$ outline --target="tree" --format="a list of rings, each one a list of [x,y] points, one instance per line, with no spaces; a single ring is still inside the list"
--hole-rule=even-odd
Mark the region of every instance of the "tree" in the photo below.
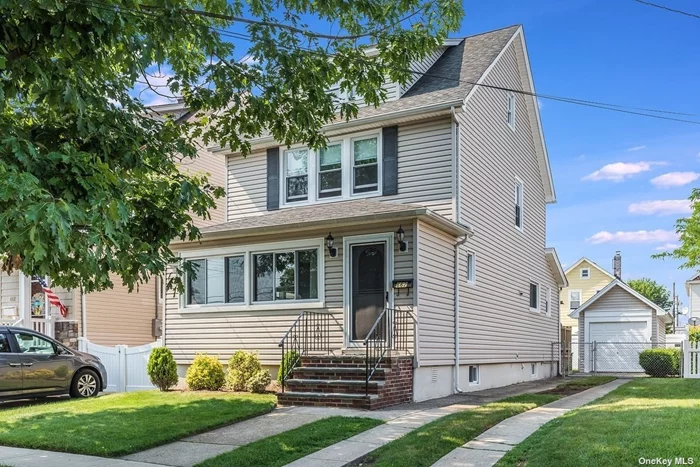
[[[168,246],[173,239],[196,240],[200,235],[193,218],[206,216],[224,190],[209,184],[205,176],[180,174],[177,163],[196,156],[196,145],[215,143],[246,154],[250,149],[250,139],[268,133],[283,143],[305,142],[317,149],[326,143],[320,128],[337,118],[350,119],[357,115],[357,103],[325,92],[335,84],[344,96],[351,92],[370,105],[378,105],[387,97],[382,85],[386,78],[404,83],[411,77],[410,63],[427,55],[461,22],[462,8],[459,0],[293,1],[183,0],[0,0],[0,195],[0,269],[50,276],[56,286],[82,287],[88,292],[111,287],[110,273],[116,273],[129,288],[163,272],[168,264],[175,264],[178,274],[169,279],[169,286],[181,288],[180,273],[193,267],[180,263]],[[130,91],[139,83],[162,95],[181,95],[192,116],[184,122],[152,114]],[[153,83],[154,70],[170,70],[166,84]],[[236,62],[242,48],[251,59]]]
[[[649,278],[644,278],[640,279],[633,279],[626,282],[631,288],[651,301],[661,308],[667,311],[670,311],[672,304],[670,293],[666,287]]]
[[[676,221],[676,231],[679,236],[680,246],[671,251],[653,255],[652,257],[661,259],[670,258],[682,260],[681,268],[692,269],[696,269],[700,268],[700,189],[694,188],[689,198],[689,203],[691,206],[691,213],[689,217],[685,218],[681,218]]]

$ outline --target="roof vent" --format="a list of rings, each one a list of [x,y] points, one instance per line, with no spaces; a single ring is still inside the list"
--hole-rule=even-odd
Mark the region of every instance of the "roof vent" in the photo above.
[[[621,280],[621,266],[622,260],[620,251],[616,251],[616,253],[613,259],[613,269],[614,277],[619,280]]]

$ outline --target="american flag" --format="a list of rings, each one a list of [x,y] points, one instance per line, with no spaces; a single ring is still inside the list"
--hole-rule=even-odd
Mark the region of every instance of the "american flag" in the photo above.
[[[68,313],[68,308],[62,303],[57,295],[50,289],[48,285],[44,279],[40,277],[35,275],[34,278],[41,286],[49,301],[50,305],[58,307],[62,316],[66,317]]]

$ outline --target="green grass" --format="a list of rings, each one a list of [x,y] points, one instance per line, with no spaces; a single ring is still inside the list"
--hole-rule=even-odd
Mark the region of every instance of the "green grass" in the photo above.
[[[196,467],[281,467],[298,459],[374,427],[382,424],[383,421],[369,418],[349,417],[342,417],[336,416],[310,423],[289,431],[251,443],[198,464]]]
[[[88,399],[78,399],[0,410],[0,445],[49,450],[112,457],[128,454],[180,439],[187,436],[272,411],[276,403],[275,395],[238,394],[219,392],[172,392],[142,391],[109,395]]]
[[[449,415],[427,424],[409,433],[403,437],[389,443],[371,453],[362,460],[362,466],[368,466],[397,467],[402,466],[411,467],[430,466],[446,454],[469,441],[488,429],[507,418],[559,399],[558,395],[526,394],[505,399],[476,408]]]
[[[547,467],[551,466],[566,467],[583,466],[612,467],[637,465],[640,458],[656,458],[695,457],[695,463],[699,462],[700,416],[700,380],[678,379],[657,379],[645,378],[632,380],[604,397],[547,424],[505,456],[497,465],[501,467]]]
[[[561,384],[556,387],[568,387],[585,388],[592,387],[608,383],[613,381],[618,378],[611,376],[591,376],[587,377],[581,378],[576,378]]]

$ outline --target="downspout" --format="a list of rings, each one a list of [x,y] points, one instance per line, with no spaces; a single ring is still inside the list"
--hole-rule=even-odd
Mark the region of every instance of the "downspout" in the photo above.
[[[87,324],[86,301],[86,295],[82,286],[80,287],[81,299],[81,333],[83,338],[87,339]]]
[[[459,248],[468,241],[469,236],[465,235],[463,238],[454,244],[454,263],[455,267],[454,272],[454,294],[455,312],[454,325],[455,355],[454,378],[454,387],[455,393],[463,393],[459,386],[460,351],[459,312],[460,309],[459,300],[460,293],[459,288],[460,283],[459,278]]]

